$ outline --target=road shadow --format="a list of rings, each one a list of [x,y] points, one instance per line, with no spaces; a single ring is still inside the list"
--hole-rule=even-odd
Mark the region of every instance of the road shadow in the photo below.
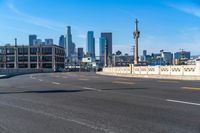
[[[0,92],[0,95],[7,94],[30,94],[34,93],[43,94],[50,93],[48,94],[55,93],[75,93],[85,91],[89,91],[87,90],[43,90],[39,91],[22,91],[8,92]]]

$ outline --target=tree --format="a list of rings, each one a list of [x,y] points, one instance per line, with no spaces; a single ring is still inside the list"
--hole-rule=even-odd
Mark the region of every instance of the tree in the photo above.
[[[122,52],[118,50],[116,53],[116,55],[120,56],[121,54],[122,56]]]
[[[125,56],[129,56],[126,52]]]

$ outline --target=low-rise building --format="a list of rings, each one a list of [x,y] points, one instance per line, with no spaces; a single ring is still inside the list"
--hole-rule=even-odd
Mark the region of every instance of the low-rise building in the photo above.
[[[0,46],[0,68],[16,68],[14,69],[21,68],[31,68],[33,69],[46,68],[55,70],[64,68],[65,64],[64,65],[65,55],[64,48],[54,45],[46,45],[26,46],[11,46],[7,45],[9,46]]]

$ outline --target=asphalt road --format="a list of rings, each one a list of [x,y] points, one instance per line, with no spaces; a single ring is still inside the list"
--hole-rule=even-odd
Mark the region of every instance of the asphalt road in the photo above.
[[[126,78],[102,76],[91,73],[51,73],[49,74],[37,74],[18,76],[7,79],[0,79],[0,133],[200,133],[200,82],[196,81],[181,81],[171,80],[149,79]]]

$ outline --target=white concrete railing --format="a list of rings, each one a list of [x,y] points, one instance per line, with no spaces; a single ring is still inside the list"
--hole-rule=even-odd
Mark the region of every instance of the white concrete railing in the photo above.
[[[189,76],[200,76],[200,63],[198,60],[197,65],[191,65],[173,66],[138,66],[138,67],[131,65],[128,67],[115,67],[105,68],[104,67],[103,72],[109,73],[124,74],[144,75],[166,75]]]

